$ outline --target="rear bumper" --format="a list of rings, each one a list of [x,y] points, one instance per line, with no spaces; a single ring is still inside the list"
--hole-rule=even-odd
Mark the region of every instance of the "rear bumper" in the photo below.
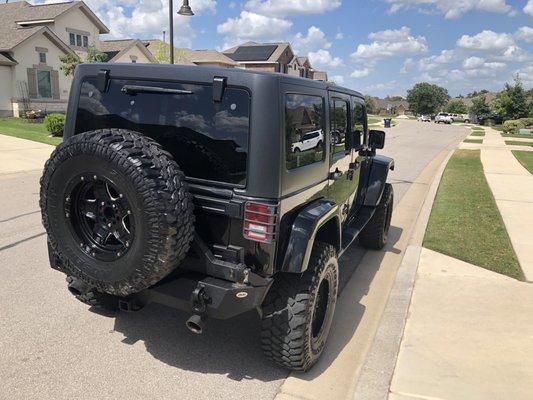
[[[253,309],[260,307],[274,279],[261,277],[252,273],[247,274],[246,282],[235,282],[218,277],[211,276],[196,272],[182,272],[178,269],[176,274],[143,291],[129,296],[120,300],[120,308],[124,310],[134,310],[138,304],[157,303],[173,308],[215,319],[228,319]],[[60,260],[48,244],[50,266],[54,269],[63,272]],[[225,271],[217,271],[221,276],[228,275]],[[212,268],[225,269],[222,265],[216,265]],[[240,272],[236,264],[235,269]],[[241,275],[235,272],[236,276]]]

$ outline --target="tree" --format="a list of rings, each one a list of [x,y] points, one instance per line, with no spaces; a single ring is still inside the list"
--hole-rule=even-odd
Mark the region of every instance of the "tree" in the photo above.
[[[376,109],[376,104],[375,99],[371,96],[369,95],[365,95],[365,100],[367,113],[370,114],[375,114],[377,110]]]
[[[529,113],[530,113],[527,93],[524,89],[519,76],[517,75],[514,81],[514,86],[506,82],[504,89],[498,94],[494,104],[495,112],[505,120],[513,120],[528,117]]]
[[[450,97],[446,89],[433,84],[423,82],[425,83],[418,83],[411,89],[407,93],[407,101],[409,102],[411,111],[417,114],[435,114],[446,105]]]
[[[472,105],[470,108],[470,113],[476,116],[486,115],[491,113],[491,109],[490,107],[487,103],[485,94],[482,94],[472,99]]]
[[[87,60],[83,61],[79,55],[73,52],[59,57],[61,64],[60,68],[63,72],[65,76],[73,75],[75,69],[77,65],[83,62],[102,62],[106,62],[108,58],[106,54],[98,52],[93,44],[87,47]]]
[[[446,112],[456,114],[466,114],[468,111],[466,104],[460,99],[452,99],[448,104],[446,107]]]

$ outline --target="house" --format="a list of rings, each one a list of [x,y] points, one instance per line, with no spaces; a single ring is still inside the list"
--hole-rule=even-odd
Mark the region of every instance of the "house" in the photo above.
[[[28,107],[50,111],[65,111],[72,78],[65,77],[60,68],[59,57],[69,53],[77,53],[82,59],[86,56],[88,47],[93,44],[96,49],[100,48],[99,34],[109,33],[108,29],[84,2],[79,2],[33,5],[25,1],[12,3],[0,4],[1,23],[0,28],[0,115],[13,115],[18,116],[23,109]]]
[[[215,50],[193,50],[185,48],[175,48],[174,50],[175,64],[188,65],[210,66],[213,67],[232,68],[237,67],[240,65],[222,53]],[[169,62],[169,44],[160,40],[147,40],[143,42],[148,50],[160,61]]]
[[[265,43],[247,42],[224,51],[223,54],[238,63],[241,68],[267,72],[275,72],[288,73],[290,63],[296,57],[289,43]]]
[[[295,56],[289,64],[287,73],[290,75],[308,78],[310,77],[310,72],[312,69],[309,59],[306,57],[299,57]]]
[[[380,115],[392,115],[401,116],[409,114],[409,102],[403,98],[397,97],[387,97],[384,99],[375,98],[376,107],[375,114]]]
[[[110,40],[102,41],[100,49],[101,52],[107,54],[107,62],[120,63],[157,63],[157,62],[153,54],[149,51],[144,43],[137,39],[125,39],[121,40]]]

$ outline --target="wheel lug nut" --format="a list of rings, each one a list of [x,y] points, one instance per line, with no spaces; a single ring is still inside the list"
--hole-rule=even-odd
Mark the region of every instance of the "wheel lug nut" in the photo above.
[[[119,194],[119,198],[123,198],[123,194]]]
[[[82,180],[80,181],[84,181],[84,177],[82,175],[80,179]]]
[[[118,256],[120,257],[121,256],[121,252],[118,252],[117,255]]]
[[[127,213],[129,215],[131,215],[132,214],[131,210],[128,210]]]
[[[101,206],[104,206],[105,204],[105,202],[101,202]]]
[[[67,197],[66,200],[66,202],[70,202],[70,197]]]
[[[94,257],[95,256],[95,252],[93,252],[90,254]]]
[[[107,226],[110,227],[113,225],[110,223],[109,222]]]
[[[97,180],[97,176],[95,174],[93,177],[94,180]]]
[[[129,245],[129,242],[126,242],[125,245],[127,247],[129,247],[130,243]]]

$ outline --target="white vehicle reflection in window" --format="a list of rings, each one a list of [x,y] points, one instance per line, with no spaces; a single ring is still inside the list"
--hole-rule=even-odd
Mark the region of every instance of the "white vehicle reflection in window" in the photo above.
[[[292,152],[300,152],[321,147],[324,139],[323,130],[316,130],[305,134],[301,136],[301,140],[292,144]]]

